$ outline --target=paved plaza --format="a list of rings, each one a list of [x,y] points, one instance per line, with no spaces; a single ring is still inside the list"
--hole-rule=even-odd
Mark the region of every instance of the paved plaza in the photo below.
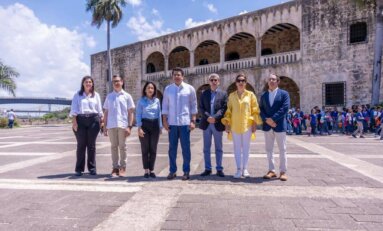
[[[8,130],[0,130],[0,230],[168,230],[383,230],[383,142],[376,139],[371,135],[364,139],[356,139],[345,136],[337,135],[318,137],[296,136],[288,136],[288,181],[272,180],[265,180],[261,177],[268,171],[262,131],[258,131],[256,140],[251,144],[249,166],[250,178],[234,179],[235,166],[232,143],[224,138],[224,171],[227,176],[223,178],[215,176],[203,177],[198,176],[204,169],[202,150],[202,132],[198,129],[191,133],[192,146],[191,181],[181,181],[182,157],[179,150],[177,179],[168,182],[167,131],[162,135],[158,147],[158,155],[155,170],[157,179],[144,179],[143,174],[139,141],[134,128],[132,137],[127,138],[128,155],[127,178],[109,178],[111,168],[110,145],[107,137],[99,136],[97,142],[97,156],[98,176],[92,176],[86,173],[81,177],[74,177],[74,172],[76,141],[69,126],[51,126],[23,128]]]

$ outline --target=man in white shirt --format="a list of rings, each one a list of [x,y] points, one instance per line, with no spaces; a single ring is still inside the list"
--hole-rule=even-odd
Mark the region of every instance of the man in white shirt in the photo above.
[[[135,106],[134,102],[130,94],[129,94],[122,89],[123,84],[123,80],[119,75],[114,75],[112,79],[114,91],[108,94],[104,103],[103,109],[105,109],[104,118],[104,125],[106,129],[104,131],[105,136],[109,136],[111,144],[112,161],[113,169],[111,175],[112,177],[119,176],[125,176],[126,172],[126,146],[125,142],[127,137],[131,134],[131,132],[133,121],[133,114]],[[120,150],[120,154],[118,153],[118,149]]]
[[[169,133],[169,163],[170,165],[168,179],[170,180],[176,178],[177,167],[176,163],[178,142],[180,140],[182,149],[183,161],[183,170],[184,174],[182,180],[187,180],[191,178],[189,174],[190,170],[191,153],[190,146],[190,133],[195,127],[196,116],[198,112],[197,109],[197,99],[195,89],[190,85],[184,82],[183,83],[184,73],[181,68],[176,68],[172,70],[172,74],[174,83],[166,87],[164,91],[162,108],[163,122],[163,126]]]
[[[16,119],[16,116],[13,110],[14,109],[11,109],[7,116],[8,116],[8,127],[12,129],[14,124],[14,120]]]

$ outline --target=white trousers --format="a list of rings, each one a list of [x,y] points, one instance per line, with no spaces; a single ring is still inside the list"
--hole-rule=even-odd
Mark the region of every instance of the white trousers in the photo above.
[[[250,141],[252,133],[251,128],[246,132],[241,134],[240,134],[233,132],[232,131],[232,135],[234,150],[235,159],[238,171],[240,168],[241,170],[246,169],[248,165],[249,155]]]
[[[268,160],[269,170],[275,172],[274,156],[274,141],[276,140],[278,145],[280,154],[279,153],[280,165],[280,172],[286,172],[287,170],[287,166],[286,145],[286,132],[274,132],[271,128],[268,132],[264,132],[265,138],[265,143],[267,156]]]

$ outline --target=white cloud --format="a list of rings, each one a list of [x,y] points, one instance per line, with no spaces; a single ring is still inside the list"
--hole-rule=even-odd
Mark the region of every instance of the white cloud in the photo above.
[[[246,10],[244,10],[240,12],[239,15],[245,14],[249,12]]]
[[[126,1],[129,5],[130,4],[134,6],[137,6],[141,4],[142,2],[142,0],[128,0]]]
[[[188,18],[185,22],[185,28],[190,28],[198,26],[212,22],[214,20],[209,19],[204,21],[193,21],[193,19],[192,18]]]
[[[205,4],[205,8],[206,6],[208,10],[213,13],[217,13],[218,12],[217,9],[213,4],[209,3],[207,4]]]
[[[165,29],[162,28],[163,24],[163,20],[159,18],[151,21],[152,22],[148,22],[146,18],[139,13],[137,16],[134,16],[129,19],[127,23],[127,27],[131,29],[133,34],[135,34],[140,41],[156,37],[173,32],[173,30],[169,28]],[[157,13],[158,15],[158,10]]]
[[[152,10],[152,14],[156,16],[159,16],[159,11],[157,9],[153,8]]]
[[[0,6],[0,29],[3,33],[0,37],[0,58],[4,63],[13,67],[21,74],[16,80],[17,88],[16,92],[17,96],[53,97],[72,97],[75,91],[79,89],[81,78],[85,75],[90,73],[90,68],[83,60],[83,50],[85,46],[94,47],[96,43],[93,37],[80,33],[75,30],[70,30],[64,27],[59,27],[42,23],[35,15],[33,11],[21,4],[17,3],[4,8]]]

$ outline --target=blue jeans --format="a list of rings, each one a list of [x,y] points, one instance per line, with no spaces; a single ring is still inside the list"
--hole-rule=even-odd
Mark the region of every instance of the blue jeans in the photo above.
[[[222,163],[223,154],[222,145],[222,140],[223,132],[217,131],[214,125],[215,124],[209,124],[209,125],[206,130],[203,131],[203,136],[204,146],[203,150],[204,154],[205,168],[206,170],[210,170],[212,169],[211,162],[211,147],[212,135],[214,138],[215,147],[216,161],[216,169],[217,171],[221,171],[223,170]]]
[[[169,169],[170,173],[176,173],[177,171],[177,166],[176,161],[177,157],[178,141],[180,138],[182,151],[183,161],[183,172],[185,173],[189,173],[190,171],[191,152],[190,147],[190,129],[188,125],[182,126],[176,126],[170,125],[172,126],[169,126],[170,131],[169,132],[169,149],[168,153],[169,157],[169,165],[170,165]]]
[[[8,122],[8,126],[9,128],[13,128],[14,122],[14,120],[9,120]]]

